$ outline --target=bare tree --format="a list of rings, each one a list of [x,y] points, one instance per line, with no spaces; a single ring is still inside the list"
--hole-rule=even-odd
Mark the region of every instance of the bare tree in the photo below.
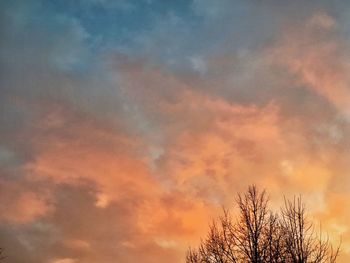
[[[270,231],[264,231],[269,224],[270,217],[268,216],[269,212],[267,207],[268,199],[265,191],[260,193],[255,186],[250,186],[244,195],[238,195],[237,202],[240,212],[238,223],[233,228],[239,248],[243,255],[242,259],[249,262],[256,263],[264,262],[265,251],[268,247],[266,243],[269,237],[264,236],[270,233]]]
[[[285,262],[285,258],[284,239],[284,235],[281,226],[280,220],[278,214],[275,214],[270,211],[268,223],[264,228],[264,231],[268,233],[265,234],[264,248],[263,251],[263,256],[264,262],[276,263]]]
[[[199,252],[196,251],[191,248],[189,248],[187,252],[186,258],[186,262],[191,263],[197,263],[204,262],[201,259]]]
[[[316,232],[313,224],[306,217],[306,210],[300,196],[292,201],[288,200],[285,200],[285,204],[281,211],[282,215],[281,225],[284,235],[284,243],[286,258],[288,262],[299,263],[303,263],[312,262],[317,263],[336,262],[336,259],[339,252],[339,246],[334,250],[328,238],[324,239],[322,237],[322,231]]]
[[[237,262],[234,249],[228,236],[227,229],[228,229],[225,225],[224,217],[219,222],[219,227],[216,222],[213,222],[210,228],[209,232],[207,236],[201,243],[197,250],[189,249],[187,256],[186,262],[193,263],[200,263],[198,262],[209,263],[216,262],[220,263]]]
[[[261,263],[312,263],[335,263],[339,252],[339,247],[334,250],[328,239],[323,240],[321,234],[316,233],[313,226],[307,219],[305,215],[305,207],[300,198],[290,201],[286,200],[280,214],[274,213],[268,208],[268,198],[265,191],[260,191],[254,186],[250,186],[246,193],[237,195],[236,201],[239,211],[239,216],[234,220],[229,212],[225,209],[223,216],[211,224],[210,229],[206,237],[197,249],[189,249],[186,258],[186,263],[238,263],[242,262]]]
[[[268,209],[268,198],[265,191],[259,192],[255,186],[250,186],[245,194],[237,196],[236,200],[239,210],[239,217],[234,221],[228,211],[224,209],[224,215],[210,226],[210,230],[207,236],[201,243],[197,250],[189,249],[187,256],[187,263],[204,262],[212,263],[249,262],[255,263],[270,262],[282,262],[280,253],[282,245],[282,240],[278,217]]]

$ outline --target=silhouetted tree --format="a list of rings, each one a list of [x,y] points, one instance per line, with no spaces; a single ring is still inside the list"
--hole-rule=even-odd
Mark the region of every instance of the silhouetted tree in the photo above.
[[[241,262],[262,263],[266,262],[271,263],[323,263],[327,262],[331,263],[335,262],[339,251],[339,247],[334,251],[328,239],[323,240],[322,235],[314,231],[312,223],[307,220],[305,216],[305,207],[300,198],[293,201],[293,202],[286,200],[280,214],[273,213],[268,207],[268,198],[265,191],[259,192],[255,186],[250,186],[246,193],[238,195],[236,200],[239,210],[239,216],[234,220],[228,211],[224,210],[224,215],[210,225],[210,229],[205,239],[201,241],[200,246],[196,249],[189,248],[186,258],[186,263],[224,263]]]
[[[326,240],[322,239],[322,234],[321,230],[317,235],[313,225],[306,217],[305,210],[305,206],[300,197],[293,199],[293,201],[285,200],[285,204],[282,210],[281,225],[284,236],[285,257],[288,262],[303,263],[312,262],[319,263],[328,262],[332,263],[335,262],[339,252],[339,245],[335,251],[327,238]]]

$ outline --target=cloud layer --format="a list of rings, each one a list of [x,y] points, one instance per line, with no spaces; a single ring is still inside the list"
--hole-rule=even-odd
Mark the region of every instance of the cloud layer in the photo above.
[[[1,4],[0,75],[0,246],[5,248],[6,262],[53,263],[140,262],[183,262],[187,247],[196,244],[206,232],[208,222],[220,214],[222,206],[231,207],[235,194],[253,183],[265,188],[270,193],[272,205],[278,209],[284,196],[302,193],[314,219],[320,221],[335,243],[342,236],[341,263],[350,260],[350,215],[346,208],[350,206],[349,156],[350,108],[349,50],[350,20],[347,14],[350,5],[341,1],[331,4],[326,1],[286,1],[282,4],[275,1],[178,1],[174,4],[165,4],[161,1],[63,1],[57,4],[40,1],[13,1]]]

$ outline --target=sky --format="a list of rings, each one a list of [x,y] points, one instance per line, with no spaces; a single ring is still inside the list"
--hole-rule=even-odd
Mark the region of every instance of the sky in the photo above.
[[[342,238],[341,263],[350,262],[350,1],[296,0],[178,0],[174,1],[154,0],[46,0],[4,0],[0,4],[0,245],[5,249],[6,263],[81,263],[184,262],[187,247],[197,245],[208,229],[208,223],[222,213],[222,207],[232,208],[236,194],[252,183],[269,192],[271,207],[278,210],[284,197],[302,194],[312,220],[322,223],[322,228],[336,244]]]

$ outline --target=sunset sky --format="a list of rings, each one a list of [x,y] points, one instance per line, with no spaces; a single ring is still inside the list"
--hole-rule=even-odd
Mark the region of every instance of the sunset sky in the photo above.
[[[5,0],[0,3],[0,244],[5,250],[5,263],[182,263],[188,246],[196,246],[207,231],[209,222],[221,214],[223,206],[234,209],[233,201],[237,193],[254,184],[269,191],[271,207],[278,210],[284,197],[302,194],[311,218],[320,223],[333,242],[343,241],[339,263],[350,262],[350,0],[324,0],[172,0]]]

